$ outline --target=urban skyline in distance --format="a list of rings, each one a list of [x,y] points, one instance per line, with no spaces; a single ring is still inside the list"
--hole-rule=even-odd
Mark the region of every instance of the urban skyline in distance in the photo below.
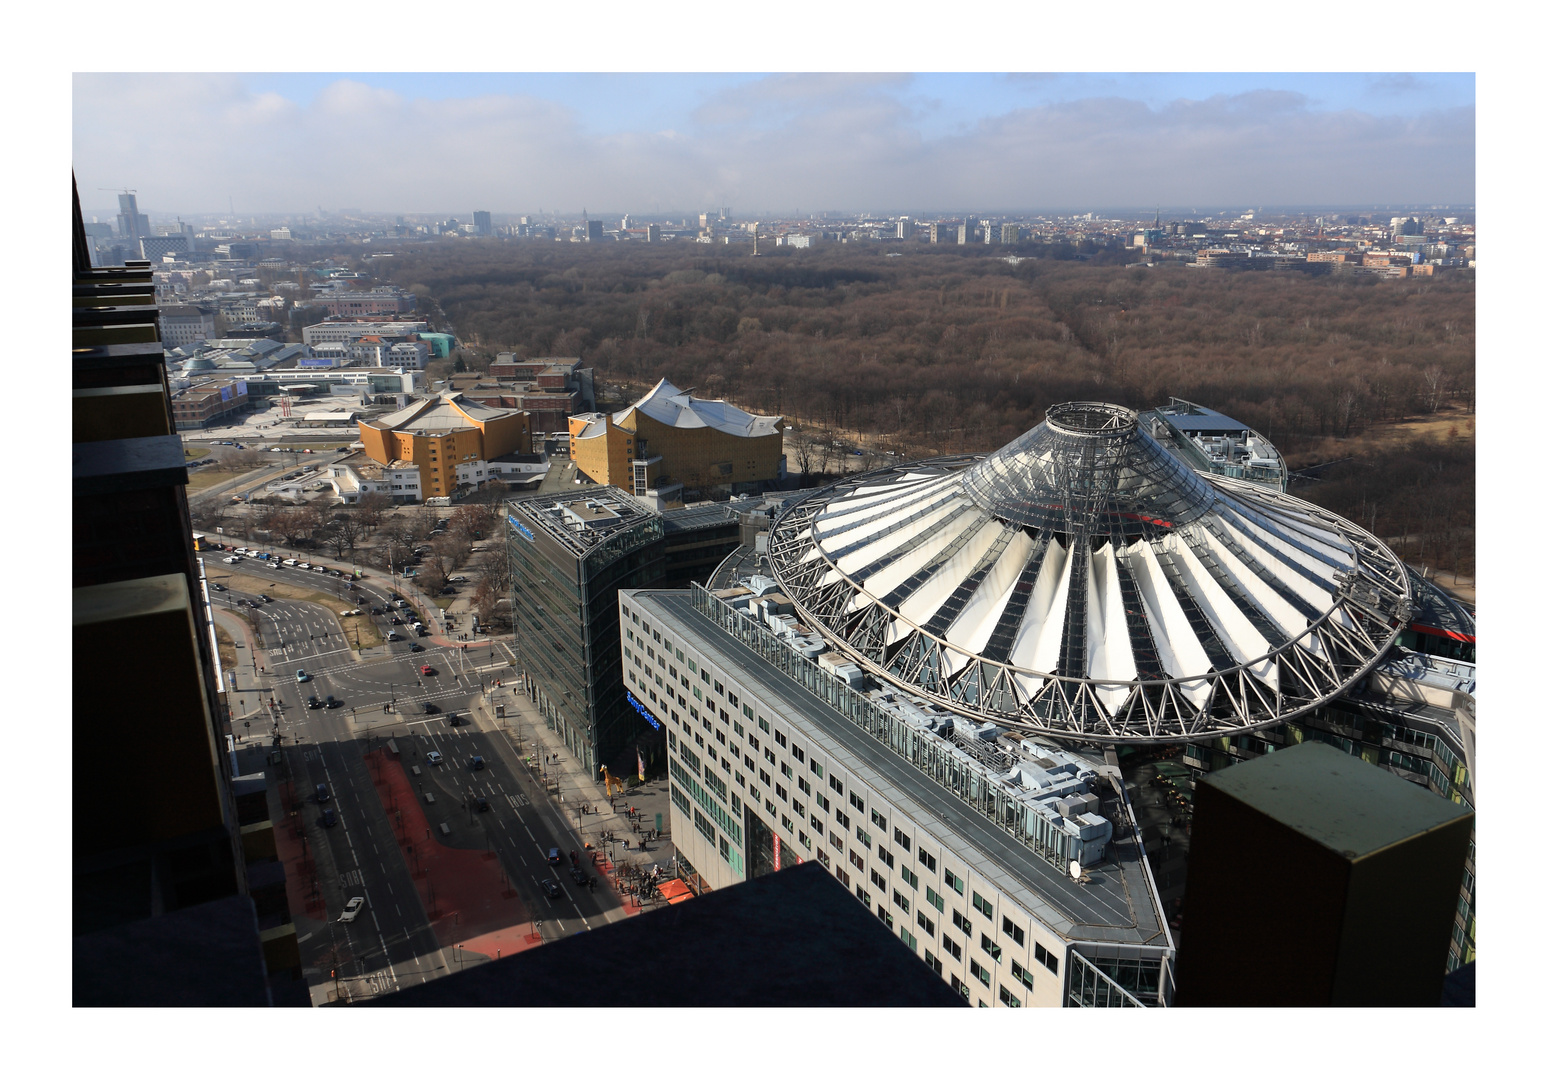
[[[1154,207],[1200,216],[1256,207],[1470,209],[1475,197],[1476,84],[1472,74],[846,75],[291,74],[77,74],[73,81],[72,155],[88,216],[114,212],[112,191],[139,190],[147,213],[244,217],[351,209],[356,214],[468,214],[475,206],[501,214],[676,216],[731,205],[742,219],[844,214],[1073,213]]]

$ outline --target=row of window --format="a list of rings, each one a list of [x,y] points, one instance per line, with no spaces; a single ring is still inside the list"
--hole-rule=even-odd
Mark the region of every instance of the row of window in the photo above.
[[[803,776],[796,776],[791,761],[782,761],[771,748],[762,746],[756,736],[718,709],[719,721],[732,724],[737,737],[747,737],[750,748],[762,751],[762,758],[788,779],[794,780],[799,791],[815,801],[825,813],[830,813],[843,833],[831,828],[813,811],[808,818],[819,842],[825,841],[832,852],[843,857],[851,830],[855,846],[848,848],[847,864],[885,899],[878,907],[878,915],[892,928],[894,916],[884,901],[890,896],[893,909],[904,916],[915,915],[914,927],[923,932],[927,941],[935,940],[935,921],[926,915],[924,906],[915,912],[909,895],[889,884],[879,871],[882,865],[897,873],[916,897],[920,878],[906,860],[899,865],[898,854],[912,854],[917,864],[933,875],[940,866],[936,855],[918,844],[900,824],[890,827],[891,849],[877,844],[874,833],[851,820],[843,810],[832,809],[826,795],[815,791]],[[882,807],[869,806],[861,792],[847,788],[845,780],[811,756],[784,731],[775,727],[711,674],[646,623],[625,607],[625,613],[651,637],[636,634],[626,625],[625,638],[638,644],[653,641],[662,645],[665,652],[659,655],[649,643],[645,648],[656,665],[686,686],[692,685],[666,659],[673,656],[699,676],[702,683],[740,709],[743,716],[798,761],[806,763],[812,776],[827,780],[827,791],[848,801],[846,805],[884,837],[889,836],[889,820]],[[989,920],[989,930],[994,931],[994,903],[976,891],[967,889],[965,878],[947,867],[940,870],[945,887],[965,898],[970,897],[971,907]],[[763,769],[758,769],[757,777],[781,802],[790,804],[804,824],[808,819],[800,799]],[[812,851],[812,839],[769,799],[763,799],[764,808],[805,850]],[[694,718],[722,744],[728,743],[724,728],[711,723],[717,704],[694,688],[696,700],[706,701],[711,717],[702,717],[690,706]],[[1026,948],[1026,931],[1005,915],[998,931],[1020,948]],[[990,962],[1001,963],[1003,946],[985,932],[979,932],[978,945]],[[669,739],[701,775],[711,775],[690,747],[669,730]],[[829,851],[818,849],[814,855],[848,888],[851,884],[847,870],[833,863]],[[973,919],[954,907],[952,924],[972,942]],[[944,917],[945,903],[943,895],[927,884],[924,901]],[[1057,957],[1035,942],[1036,960],[1057,975]],[[957,962],[964,960],[962,947],[943,933],[940,945]],[[1030,990],[1031,978],[1015,959],[1012,976]],[[982,983],[990,970],[988,964],[969,957]],[[911,930],[900,927],[900,936],[918,952],[918,939]],[[869,905],[869,893],[862,884],[854,886],[855,894]],[[749,754],[739,760],[750,772],[758,766]],[[732,772],[739,787],[745,784],[742,773],[732,770],[728,761],[723,767]],[[754,786],[748,792],[755,806],[762,793]],[[867,873],[867,853],[874,849],[876,862]],[[696,743],[706,745],[702,735],[694,731]],[[674,715],[686,732],[691,726]],[[1002,989],[1002,1000],[1010,993]],[[939,969],[939,959],[931,965]],[[1019,970],[1026,978],[1014,975]]]

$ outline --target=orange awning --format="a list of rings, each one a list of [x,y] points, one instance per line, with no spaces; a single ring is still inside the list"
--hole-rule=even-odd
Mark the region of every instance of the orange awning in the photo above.
[[[694,895],[689,887],[682,880],[672,879],[661,884],[658,888],[662,896],[670,903],[674,904],[693,897]]]

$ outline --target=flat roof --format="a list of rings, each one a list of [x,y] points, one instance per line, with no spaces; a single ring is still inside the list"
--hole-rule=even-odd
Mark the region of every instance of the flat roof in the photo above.
[[[736,672],[755,691],[787,708],[789,717],[803,720],[816,729],[823,750],[856,775],[878,777],[884,782],[881,793],[895,808],[928,829],[953,833],[952,846],[973,862],[973,871],[1015,898],[1046,925],[1069,940],[1166,947],[1170,946],[1132,831],[1121,827],[1127,815],[1116,813],[1112,797],[1102,799],[1102,812],[1118,826],[1104,862],[1087,868],[1088,884],[1079,884],[875,740],[818,695],[784,675],[736,637],[721,631],[696,609],[688,591],[640,590],[632,595],[651,601],[676,621],[678,630],[693,637],[705,653],[728,672]]]

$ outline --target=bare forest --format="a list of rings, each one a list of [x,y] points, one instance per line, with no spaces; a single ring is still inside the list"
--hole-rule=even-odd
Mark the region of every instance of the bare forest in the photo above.
[[[1471,574],[1474,491],[1475,285],[1471,272],[1407,280],[1112,265],[1026,244],[1015,266],[993,251],[874,242],[750,257],[685,243],[602,245],[470,241],[408,248],[371,268],[434,302],[465,347],[459,365],[477,369],[502,350],[526,356],[577,355],[597,368],[599,379],[632,394],[662,377],[757,412],[783,414],[798,433],[831,443],[835,435],[908,456],[993,450],[1039,422],[1052,402],[1094,399],[1143,408],[1179,396],[1220,410],[1261,430],[1305,476],[1292,490],[1398,542],[1406,558],[1438,569]]]

